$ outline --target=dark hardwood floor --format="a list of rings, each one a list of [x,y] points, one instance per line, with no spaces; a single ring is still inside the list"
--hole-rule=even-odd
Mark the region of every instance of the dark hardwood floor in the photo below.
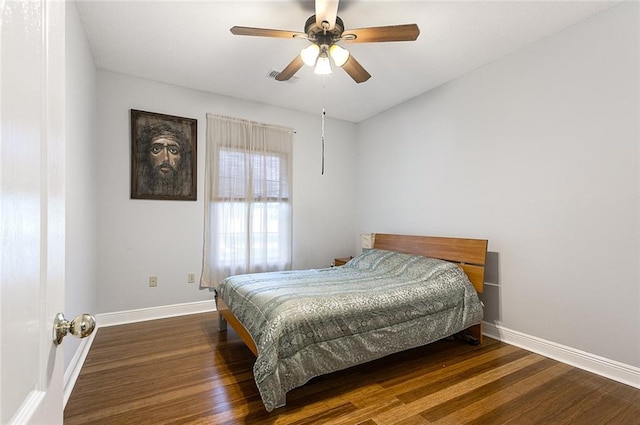
[[[482,345],[474,347],[459,342],[446,340],[315,379],[303,386],[288,393],[286,406],[269,414],[265,411],[253,380],[252,369],[254,357],[231,329],[226,333],[217,332],[217,313],[200,314],[110,327],[100,328],[66,407],[64,424],[307,424],[416,425],[497,424],[636,425],[640,423],[640,390],[604,378],[488,338]]]

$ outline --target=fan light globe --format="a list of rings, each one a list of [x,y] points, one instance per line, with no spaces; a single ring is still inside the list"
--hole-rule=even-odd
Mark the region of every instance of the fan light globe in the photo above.
[[[332,72],[329,58],[325,53],[324,55],[320,55],[320,56],[317,61],[314,71],[315,74],[322,75],[331,74]]]
[[[348,50],[343,48],[338,45],[334,44],[330,47],[329,52],[336,66],[341,67],[346,63],[349,58],[350,54]]]
[[[301,50],[300,54],[301,58],[306,65],[311,66],[315,65],[317,59],[320,51],[320,47],[316,44],[312,44],[305,48]]]

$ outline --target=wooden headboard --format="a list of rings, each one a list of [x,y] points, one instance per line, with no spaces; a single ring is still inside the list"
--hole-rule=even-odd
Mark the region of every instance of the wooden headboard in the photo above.
[[[488,241],[481,239],[475,239],[440,237],[384,234],[375,234],[373,248],[431,257],[457,263],[465,272],[478,293],[483,292],[484,275]]]

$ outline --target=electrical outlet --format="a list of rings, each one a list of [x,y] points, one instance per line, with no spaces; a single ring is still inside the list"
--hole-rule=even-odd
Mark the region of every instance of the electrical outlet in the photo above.
[[[195,273],[188,273],[188,283],[195,283]]]
[[[149,279],[149,286],[152,287],[156,287],[158,282],[157,277],[158,276],[150,276]]]

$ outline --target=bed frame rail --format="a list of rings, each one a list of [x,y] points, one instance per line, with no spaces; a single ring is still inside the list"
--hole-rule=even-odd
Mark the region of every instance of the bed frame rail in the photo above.
[[[247,330],[235,316],[221,297],[216,295],[215,300],[217,309],[219,316],[219,331],[225,331],[228,323],[236,332],[245,344],[257,358],[258,352],[256,344]]]

